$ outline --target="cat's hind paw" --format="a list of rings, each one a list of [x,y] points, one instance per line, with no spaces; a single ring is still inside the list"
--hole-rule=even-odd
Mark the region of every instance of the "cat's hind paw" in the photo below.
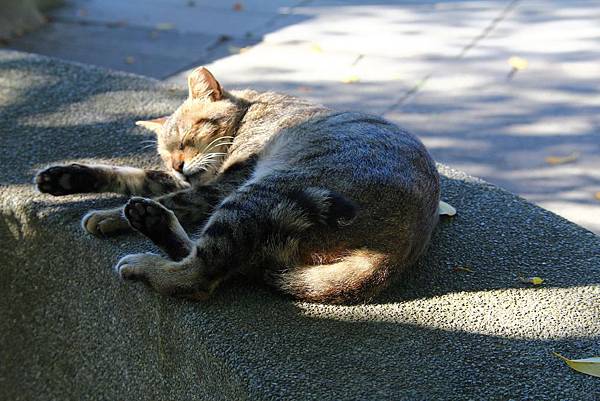
[[[149,253],[142,253],[138,254],[130,254],[120,259],[115,266],[114,269],[123,280],[139,280],[144,281],[148,279],[148,274],[156,270],[161,270],[167,262],[165,259],[155,254]]]
[[[118,233],[130,231],[131,229],[127,221],[123,215],[120,209],[114,209],[110,210],[93,210],[87,213],[83,218],[81,222],[82,228],[89,233],[98,237],[104,237],[116,234]]]
[[[40,192],[50,194],[56,196],[60,196],[79,193],[97,192],[100,186],[100,181],[94,171],[91,167],[79,164],[72,164],[61,166],[51,166],[37,173],[35,177],[34,182]]]
[[[189,238],[177,219],[174,213],[159,203],[153,200],[139,197],[134,197],[129,200],[124,209],[124,214],[130,225],[148,238],[157,246],[169,255],[170,258],[177,261],[181,260],[188,256],[193,246],[193,242]]]
[[[170,220],[174,218],[173,213],[157,202],[152,200],[140,197],[132,197],[125,206],[124,213],[131,226],[150,238],[157,233],[163,231],[168,231]]]
[[[115,266],[115,270],[122,280],[130,280],[141,281],[148,285],[161,294],[193,300],[206,300],[219,283],[219,280],[210,280],[202,277],[197,267],[174,262],[152,253],[141,253],[128,255],[120,259]]]

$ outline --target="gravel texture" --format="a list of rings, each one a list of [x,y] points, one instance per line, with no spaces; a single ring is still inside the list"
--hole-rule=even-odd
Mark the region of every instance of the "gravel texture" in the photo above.
[[[166,114],[180,102],[186,91],[143,78],[4,50],[0,54],[0,244],[0,294],[0,400],[129,400],[290,399],[323,400],[367,399],[430,400],[435,399],[514,400],[600,400],[600,379],[573,372],[550,352],[555,351],[572,358],[600,355],[600,242],[597,236],[512,194],[442,165],[444,199],[456,207],[458,216],[441,222],[429,251],[414,270],[402,277],[372,304],[345,307],[295,303],[266,289],[240,282],[225,287],[208,303],[191,303],[160,297],[140,285],[120,282],[110,268],[121,255],[150,248],[147,242],[135,235],[102,240],[83,234],[78,221],[87,209],[112,206],[125,200],[114,196],[83,195],[57,198],[37,193],[30,183],[35,170],[52,163],[87,161],[139,165],[154,165],[158,159],[140,143],[150,135],[133,125],[136,119]],[[546,282],[537,288],[520,282],[518,275],[543,277]]]

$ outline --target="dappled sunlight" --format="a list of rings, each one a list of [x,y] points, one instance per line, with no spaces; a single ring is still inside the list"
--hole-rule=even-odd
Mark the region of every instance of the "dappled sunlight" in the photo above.
[[[71,127],[96,124],[103,124],[131,119],[131,129],[133,135],[148,136],[149,132],[140,128],[135,128],[135,121],[144,118],[157,116],[163,114],[168,107],[173,107],[173,101],[153,102],[149,108],[149,100],[154,96],[154,91],[131,90],[117,90],[109,92],[94,94],[78,102],[61,105],[58,109],[47,113],[31,114],[24,117],[19,120],[22,125],[28,127],[42,127],[46,128]],[[100,114],[93,108],[98,104],[104,104],[111,105]]]
[[[390,304],[350,306],[343,307],[297,303],[298,307],[305,316],[351,322],[381,322],[412,325],[425,328],[494,336],[517,339],[534,339],[545,340],[596,336],[598,332],[598,316],[600,316],[600,286],[581,286],[564,289],[550,288],[514,288],[486,291],[447,293],[442,295]]]
[[[574,184],[582,170],[599,170],[598,130],[600,126],[599,46],[596,39],[600,36],[597,10],[584,3],[547,2],[543,8],[537,3],[520,2],[492,29],[485,31],[506,3],[455,2],[395,4],[386,0],[349,5],[342,2],[323,1],[294,8],[289,12],[305,17],[299,23],[275,25],[259,44],[242,53],[217,60],[209,66],[228,88],[247,87],[286,92],[340,109],[358,110],[380,114],[416,133],[428,144],[437,160],[460,168],[526,197],[531,193],[530,187],[559,202],[578,202],[561,193],[561,177],[570,177]],[[550,176],[556,173],[543,161],[546,156],[567,154],[575,149],[582,154],[575,163],[581,169],[565,172],[555,181],[549,179],[537,184],[536,169],[547,169]],[[570,209],[582,214],[572,219],[581,223],[583,215],[596,215],[600,207],[591,190],[584,208],[572,204]],[[528,61],[528,67],[512,74],[508,59],[517,55]],[[585,190],[600,189],[600,180],[594,175],[585,180]],[[171,78],[173,82],[184,83],[185,72]],[[354,84],[343,83],[352,75]],[[554,201],[543,205],[560,205]],[[386,32],[387,41],[380,33]]]

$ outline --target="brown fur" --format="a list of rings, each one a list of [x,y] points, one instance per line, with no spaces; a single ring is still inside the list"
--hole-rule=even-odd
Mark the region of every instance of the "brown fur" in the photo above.
[[[202,300],[221,283],[238,274],[260,275],[281,290],[299,299],[315,302],[343,303],[369,300],[385,287],[392,275],[411,266],[426,247],[438,219],[439,179],[433,160],[417,138],[384,119],[359,113],[337,112],[286,95],[248,90],[226,92],[206,68],[198,68],[189,77],[189,97],[172,115],[137,123],[157,133],[157,149],[168,171],[161,175],[87,166],[86,174],[96,180],[89,185],[94,190],[114,190],[129,194],[144,191],[155,194],[168,193],[153,200],[134,198],[125,207],[111,211],[92,212],[83,219],[86,230],[95,234],[110,235],[110,230],[122,228],[125,218],[137,230],[152,240],[176,261],[149,254],[127,255],[115,266],[122,278],[142,280],[161,293]],[[39,190],[60,195],[68,193],[64,184],[78,183],[76,168],[41,171],[37,179]],[[192,242],[181,226],[200,229],[198,240]]]

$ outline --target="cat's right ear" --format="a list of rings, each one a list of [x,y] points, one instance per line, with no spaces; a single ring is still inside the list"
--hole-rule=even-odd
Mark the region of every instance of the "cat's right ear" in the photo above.
[[[167,120],[168,117],[161,117],[156,119],[144,121],[136,121],[136,126],[141,126],[145,128],[155,132],[158,133]]]

